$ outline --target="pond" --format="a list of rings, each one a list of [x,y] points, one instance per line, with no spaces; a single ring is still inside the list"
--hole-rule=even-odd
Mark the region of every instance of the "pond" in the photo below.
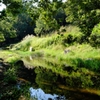
[[[39,58],[29,56],[18,61],[14,66],[16,70],[16,74],[17,76],[16,80],[17,80],[15,83],[11,81],[7,82],[10,83],[3,86],[6,86],[9,91],[3,92],[5,94],[0,94],[0,100],[100,100],[100,87],[98,82],[96,83],[95,84],[96,79],[95,77],[99,77],[99,74],[98,76],[94,76],[94,75],[93,71],[91,76],[90,72],[89,74],[85,73],[83,73],[89,69],[79,68],[78,70],[77,66],[74,66],[73,63],[64,61],[59,61],[56,59],[48,58],[48,59],[43,57]]]

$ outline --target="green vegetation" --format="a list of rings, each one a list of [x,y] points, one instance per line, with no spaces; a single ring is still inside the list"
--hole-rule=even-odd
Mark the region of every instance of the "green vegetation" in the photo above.
[[[78,28],[73,26],[74,32],[73,30],[69,30],[70,27],[72,28],[72,26],[71,26],[68,27],[66,28],[66,32],[63,33],[59,35],[60,34],[56,34],[56,33],[49,36],[39,38],[31,35],[26,36],[21,42],[13,46],[11,50],[14,51],[20,50],[21,51],[27,52],[27,51],[31,53],[32,55],[32,57],[46,57],[47,59],[50,58],[57,59],[59,62],[62,61],[70,62],[73,66],[75,66],[79,68],[88,68],[90,70],[97,72],[99,72],[100,68],[100,54],[99,56],[100,49],[98,48],[93,47],[88,43],[81,43],[82,39],[79,39],[83,37],[83,35],[79,30]]]
[[[80,43],[86,42],[90,42],[92,44],[90,45],[97,46],[94,44],[98,43],[99,44],[98,34],[93,32],[94,31],[94,27],[99,23],[100,13],[99,7],[100,1],[93,0],[89,1],[81,0],[80,2],[77,0],[76,1],[70,0],[66,0],[66,2],[63,2],[63,0],[40,0],[31,0],[27,1],[17,0],[3,0],[3,3],[6,5],[10,4],[5,10],[1,11],[0,24],[0,37],[5,43],[6,44],[10,44],[13,42],[17,42],[21,40],[24,37],[29,34],[35,35],[36,36],[40,36],[49,35],[55,31],[59,34],[61,33],[60,28],[65,26],[68,27],[68,25],[74,25],[79,27],[83,35],[78,37],[79,38],[74,37],[74,40],[71,35],[69,38],[73,39],[73,41],[76,41]],[[63,42],[69,42],[69,43],[71,42],[66,40]],[[94,35],[95,34],[96,39],[94,39]],[[0,41],[0,43],[2,47],[2,43]],[[64,31],[65,29],[61,30]],[[93,43],[94,40],[96,41]],[[97,6],[94,5],[96,4]]]
[[[9,81],[15,81],[17,76],[16,75],[16,70],[14,65],[17,61],[21,59],[26,60],[24,59],[26,56],[33,55],[30,58],[29,62],[30,62],[36,66],[40,66],[40,63],[42,63],[43,67],[47,68],[52,71],[68,78],[66,81],[70,82],[66,85],[75,85],[79,82],[81,85],[80,87],[84,88],[89,86],[91,87],[96,85],[97,84],[97,87],[100,83],[100,79],[98,78],[100,75],[99,73],[100,69],[100,7],[100,0],[66,0],[66,2],[63,2],[63,0],[30,0],[26,1],[20,0],[0,0],[0,5],[2,1],[7,7],[4,10],[0,11],[0,63],[5,63],[5,62],[9,63],[12,67],[7,69],[3,76],[5,76],[4,81],[9,83]],[[34,59],[35,63],[30,61],[34,58],[38,58],[45,59],[44,63],[40,61],[36,62]],[[66,66],[62,66],[66,63],[67,61],[70,66],[71,70],[70,71],[66,69]],[[76,83],[76,84],[72,83],[73,79]],[[49,65],[45,63],[50,63],[51,65],[50,67]],[[64,64],[62,65],[59,63],[64,62]],[[97,83],[93,84],[96,79]],[[47,60],[50,60],[54,63],[52,63]],[[56,66],[60,67],[58,68],[54,67]]]
[[[74,66],[81,67],[89,68],[90,69],[98,72],[100,68],[99,69],[100,62],[99,64],[100,56],[99,54],[100,50],[99,48],[92,47],[89,43],[82,43],[84,40],[84,36],[80,31],[78,27],[74,26],[67,26],[69,27],[64,27],[59,30],[65,29],[65,31],[60,33],[61,34],[56,34],[56,32],[46,36],[41,37],[38,37],[31,35],[26,36],[22,41],[12,46],[8,52],[6,51],[1,52],[1,57],[2,57],[6,60],[4,61],[13,62],[17,62],[15,61],[26,56],[30,54],[31,54],[35,57],[48,57],[52,58],[57,59],[60,61],[64,61],[63,60],[70,62],[74,64]]]
[[[58,59],[60,59],[61,56],[61,59],[77,58],[86,59],[92,58],[94,59],[98,59],[100,58],[99,53],[99,47],[98,49],[93,47],[90,45],[86,43],[84,43],[80,44],[82,40],[83,39],[81,39],[83,35],[79,30],[78,31],[76,26],[76,30],[75,32],[75,27],[73,26],[74,27],[70,26],[74,29],[74,32],[73,31],[73,30],[72,30],[68,32],[68,31],[59,35],[57,34],[53,34],[49,36],[49,35],[45,37],[41,37],[41,38],[30,35],[25,37],[21,42],[13,46],[12,51],[14,50],[29,51],[30,51],[30,48],[32,48],[32,53],[36,54],[34,53],[41,54],[43,56],[47,56],[54,57]],[[69,29],[70,25],[68,28]]]
[[[96,25],[95,26],[93,29],[89,39],[91,45],[95,47],[100,47],[100,23]]]
[[[87,39],[90,35],[92,31],[92,29],[93,29],[95,25],[99,23],[100,11],[99,6],[100,6],[99,2],[100,4],[100,0],[96,1],[98,0],[90,0],[92,1],[84,0],[79,0],[81,1],[77,0],[73,1],[74,0],[67,0],[69,1],[65,3],[67,4],[66,10],[66,14],[68,15],[67,21],[71,22],[79,26],[81,30],[85,35],[85,39]],[[96,4],[97,6],[94,5]]]

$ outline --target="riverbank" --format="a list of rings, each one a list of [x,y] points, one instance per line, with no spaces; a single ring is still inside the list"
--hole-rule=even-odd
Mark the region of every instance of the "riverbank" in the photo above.
[[[70,35],[70,33],[65,33],[63,34],[59,34],[61,35],[55,34],[50,36],[42,37],[37,37],[30,35],[26,36],[21,42],[14,45],[7,51],[8,50],[2,51],[0,51],[1,57],[2,58],[6,61],[10,63],[13,63],[17,61],[18,60],[22,59],[26,56],[30,56],[30,61],[33,61],[31,60],[39,57],[47,60],[51,59],[50,61],[54,62],[52,63],[58,62],[59,62],[59,64],[57,63],[57,66],[60,66],[60,62],[61,62],[65,61],[63,62],[67,63],[68,66],[66,66],[66,63],[62,68],[62,66],[55,70],[58,71],[55,73],[62,73],[68,77],[71,77],[73,80],[73,77],[78,78],[76,79],[84,77],[85,80],[80,79],[82,80],[80,81],[84,81],[83,84],[86,80],[85,78],[87,77],[88,80],[91,80],[90,83],[92,87],[92,83],[93,81],[93,85],[95,80],[98,81],[97,84],[99,84],[99,78],[98,79],[100,68],[100,56],[99,51],[100,53],[100,48],[97,48],[93,47],[88,43],[79,43],[76,41],[72,41],[71,39],[69,44],[68,39]],[[82,33],[77,33],[79,34],[75,37],[80,37],[80,34]],[[38,61],[37,65],[39,63]],[[64,41],[66,40],[67,42]],[[51,70],[53,70],[52,68]],[[84,86],[85,88],[85,85]]]
[[[68,62],[72,64],[72,66],[77,66],[79,68],[88,68],[90,70],[97,72],[99,72],[100,69],[99,65],[100,67],[100,48],[97,48],[93,47],[88,43],[78,43],[79,41],[74,41],[74,37],[77,40],[83,35],[78,31],[76,36],[75,33],[72,34],[70,38],[69,37],[71,33],[65,33],[58,35],[59,34],[54,34],[49,36],[41,37],[37,37],[30,35],[26,36],[22,41],[12,46],[8,46],[9,50],[0,50],[0,58],[4,59],[5,62],[13,63],[22,58],[29,55],[32,55],[32,57],[44,57],[48,59],[49,58],[57,59],[59,62],[64,60],[64,61]]]
[[[64,61],[63,60],[73,63],[76,66],[81,67],[79,66],[83,67],[87,67],[95,71],[96,70],[100,71],[99,65],[100,67],[100,56],[99,51],[100,53],[100,48],[97,48],[93,47],[88,43],[79,43],[78,41],[74,41],[75,38],[80,39],[78,38],[82,36],[82,34],[79,31],[79,34],[78,32],[76,36],[75,33],[70,37],[70,34],[72,33],[65,33],[58,35],[59,34],[54,34],[50,36],[42,37],[36,37],[31,35],[30,37],[30,35],[25,37],[20,43],[16,44],[10,49],[13,52],[17,52],[15,51],[19,52],[20,55],[26,54],[26,52],[32,54],[33,57],[43,57],[56,59],[60,61]]]
[[[15,70],[14,68],[15,68],[14,64],[19,60],[22,60],[28,62],[28,65],[27,63],[25,64],[29,66],[29,64],[33,65],[35,65],[31,67],[41,66],[45,69],[50,70],[54,73],[61,75],[61,77],[66,77],[66,80],[64,80],[64,84],[66,84],[66,86],[73,87],[75,87],[77,84],[77,88],[85,89],[86,88],[90,88],[99,90],[100,88],[99,83],[100,85],[100,73],[99,75],[100,67],[100,48],[94,47],[92,47],[89,43],[83,42],[84,43],[79,42],[82,40],[77,40],[83,35],[79,32],[77,35],[73,34],[74,35],[69,35],[72,33],[55,34],[49,36],[41,37],[37,37],[30,35],[26,36],[22,41],[12,46],[6,47],[9,49],[5,50],[0,50],[0,55],[1,61],[3,58],[3,61],[13,65],[12,69]],[[26,58],[24,57],[30,57],[28,58],[24,59]],[[13,78],[16,78],[16,74],[15,77]],[[100,95],[99,93],[96,94]],[[40,61],[39,59],[40,57]],[[35,60],[36,59],[38,60]],[[41,71],[41,68],[40,69]],[[13,72],[14,74],[14,71]]]
[[[46,36],[37,37],[32,35],[27,35],[21,42],[14,44],[7,47],[9,49],[8,51],[6,50],[4,51],[0,50],[0,58],[3,58],[7,60],[5,61],[12,61],[16,59],[16,58],[18,59],[26,55],[31,54],[32,54],[37,57],[49,57],[56,58],[60,60],[74,60],[75,64],[76,63],[81,61],[81,63],[87,60],[93,60],[92,64],[88,63],[90,67],[90,65],[92,65],[97,67],[99,65],[95,65],[94,62],[95,62],[94,59],[97,61],[96,64],[100,58],[100,53],[99,55],[100,49],[100,48],[91,46],[91,43],[85,41],[84,34],[80,32],[79,28],[75,26],[67,26],[64,32],[62,31],[58,34],[55,32]]]

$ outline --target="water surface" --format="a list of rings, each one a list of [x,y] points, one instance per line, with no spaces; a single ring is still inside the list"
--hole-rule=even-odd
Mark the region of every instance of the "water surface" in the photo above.
[[[100,95],[99,87],[98,86],[94,86],[92,85],[93,83],[90,77],[90,76],[81,75],[81,74],[78,72],[81,70],[76,67],[72,65],[74,64],[64,61],[59,61],[56,59],[49,59],[49,60],[45,58],[32,58],[31,56],[23,59],[24,65],[28,70],[35,70],[30,74],[34,73],[32,77],[31,75],[30,77],[35,81],[29,80],[32,81],[32,85],[31,90],[33,90],[35,92],[39,90],[40,91],[44,94],[51,96],[51,99],[50,98],[48,99],[47,100],[79,100],[98,100],[100,99],[99,95]],[[37,95],[38,95],[38,93],[34,93]],[[38,100],[42,100],[42,99],[38,99]],[[79,74],[80,74],[80,76],[78,76]],[[44,100],[45,100],[47,99],[43,99]],[[74,77],[73,75],[74,73]],[[45,98],[45,96],[43,97]],[[59,98],[56,98],[57,97]]]
[[[6,87],[3,91],[3,95],[1,92],[0,95],[0,100],[100,100],[100,83],[99,74],[96,74],[96,72],[94,72],[88,69],[83,67],[79,68],[76,66],[70,61],[71,62],[65,61],[61,61],[56,58],[55,59],[51,58],[43,58],[45,57],[38,58],[32,56],[26,57],[16,62],[16,64],[11,68],[15,68],[17,78],[15,83],[11,81],[7,83],[5,83],[0,82],[0,84],[2,83],[4,88],[5,87]],[[11,76],[12,78],[12,75]]]

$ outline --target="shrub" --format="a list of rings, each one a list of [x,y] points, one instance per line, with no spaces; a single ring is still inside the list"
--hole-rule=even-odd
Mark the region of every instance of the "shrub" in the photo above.
[[[16,73],[16,72],[15,68],[9,68],[5,73],[5,77],[4,81],[7,82],[15,82],[17,78]]]
[[[89,41],[91,45],[96,47],[100,47],[100,23],[98,24],[94,27],[90,36]]]
[[[68,33],[66,37],[65,35],[62,41],[62,44],[66,45],[64,44],[68,43],[67,44],[80,43],[80,44],[84,42],[85,40],[84,35],[80,32],[76,33]]]

